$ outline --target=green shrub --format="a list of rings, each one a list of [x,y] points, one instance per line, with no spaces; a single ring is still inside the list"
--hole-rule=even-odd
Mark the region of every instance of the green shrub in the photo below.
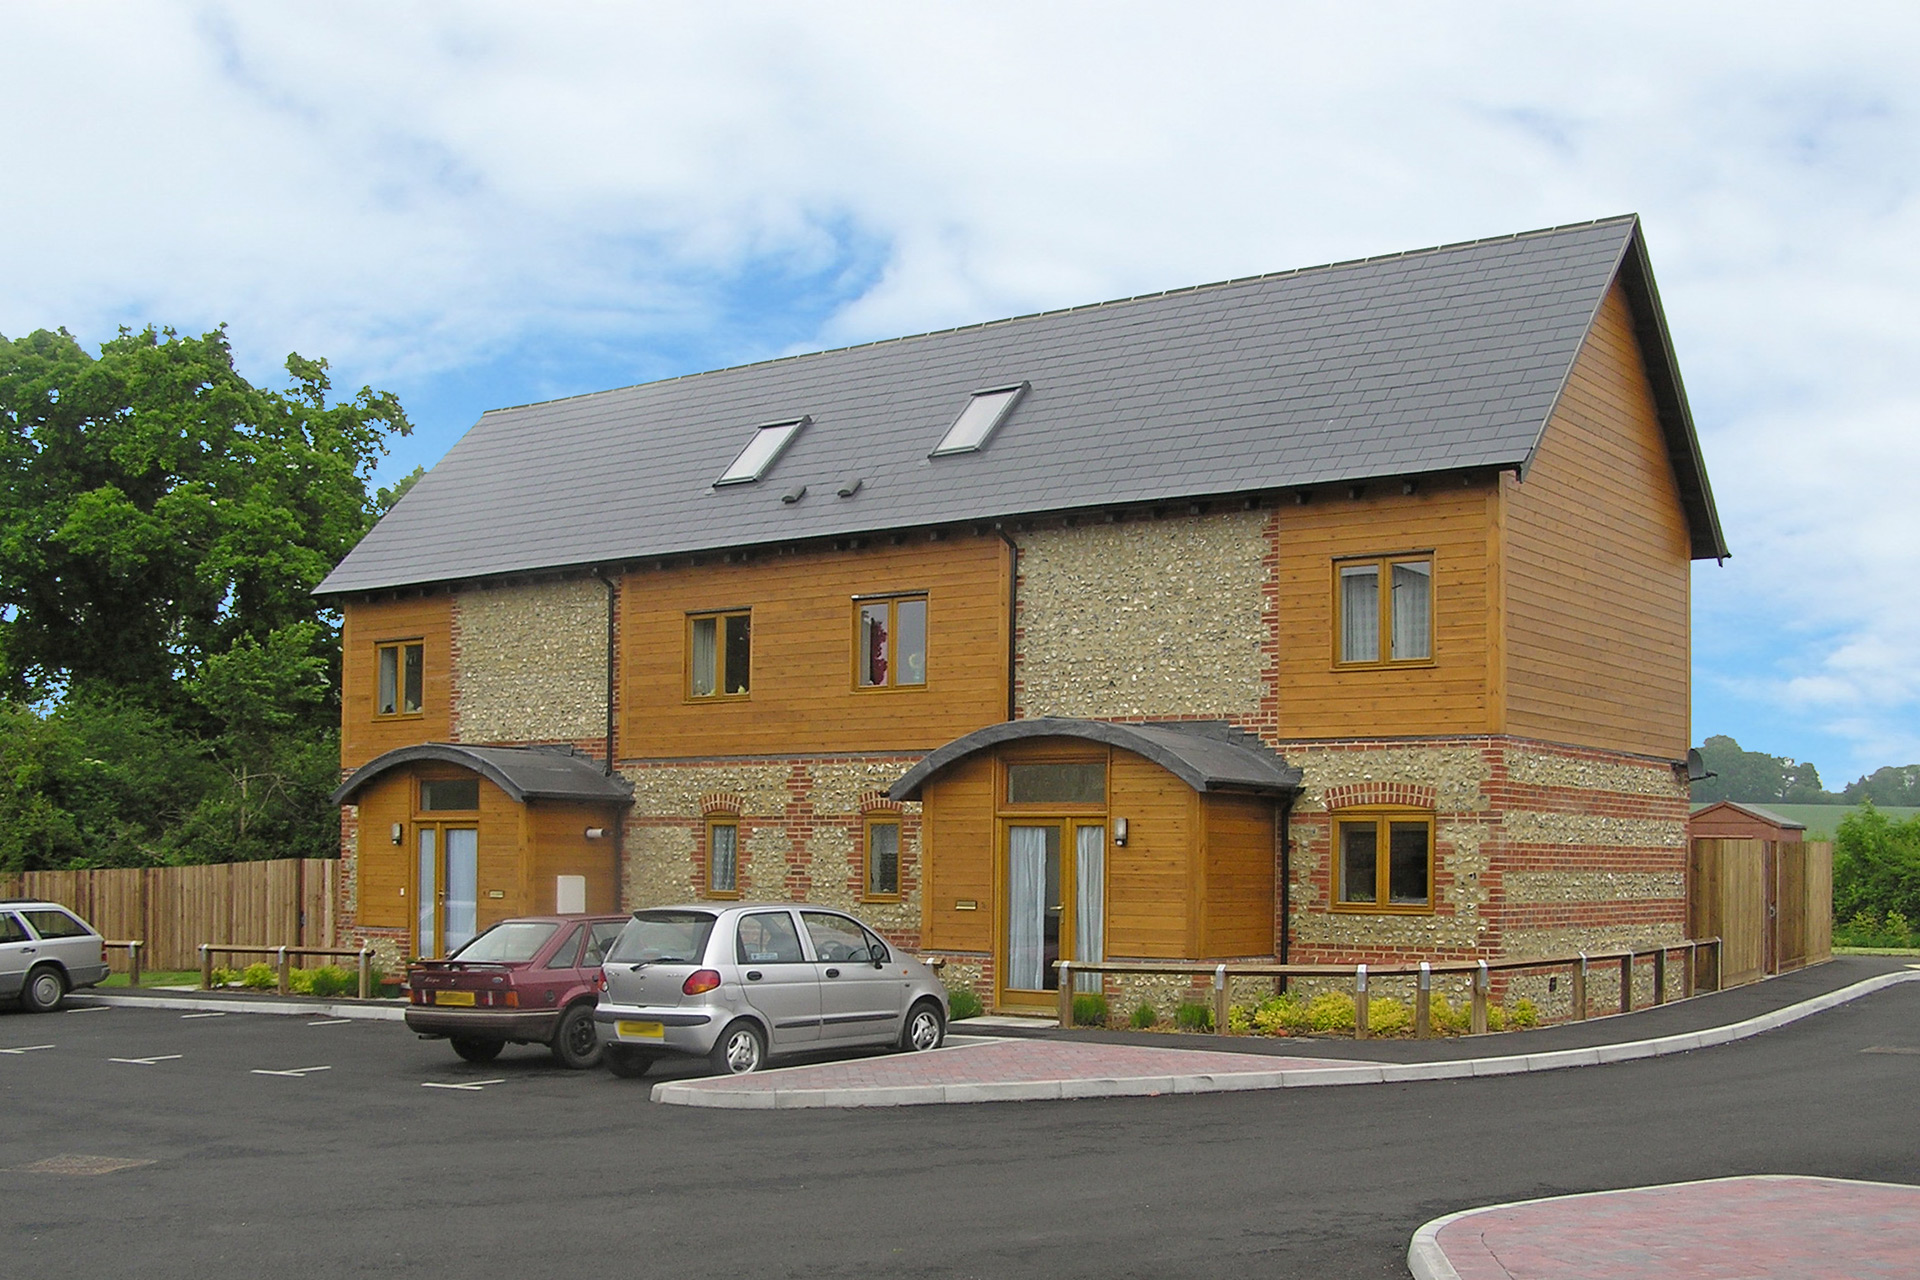
[[[1105,1027],[1109,1019],[1109,1007],[1105,995],[1097,993],[1082,993],[1073,995],[1071,1013],[1074,1026],[1090,1026]]]
[[[1343,992],[1326,991],[1314,997],[1306,1006],[1307,1023],[1310,1029],[1315,1033],[1344,1032],[1351,1033],[1355,1027],[1355,1005],[1353,997]]]
[[[312,995],[325,998],[358,993],[358,971],[350,971],[337,965],[326,965],[309,972],[309,988]]]
[[[314,995],[315,970],[294,968],[289,971],[288,989],[290,993],[300,995]]]
[[[1186,1002],[1179,1005],[1175,1014],[1175,1023],[1177,1028],[1183,1031],[1211,1031],[1213,1027],[1213,1010],[1209,1004],[1197,1002]]]
[[[1142,1001],[1133,1011],[1128,1022],[1133,1029],[1145,1030],[1154,1027],[1159,1020],[1157,1011],[1152,1004]]]
[[[1252,1032],[1255,1006],[1243,1005],[1231,1005],[1228,1012],[1228,1029],[1231,1034],[1244,1035]]]
[[[1890,937],[1899,939],[1891,945],[1904,946],[1911,942],[1912,928],[1906,915],[1897,909],[1888,911],[1885,919],[1884,933]]]
[[[232,985],[240,980],[240,971],[227,967],[214,967],[211,971],[210,980],[212,986],[217,987]]]
[[[951,1021],[957,1021],[977,1017],[984,1013],[984,1005],[977,993],[970,987],[963,986],[957,987],[949,986],[948,990]]]
[[[1369,1035],[1382,1036],[1404,1035],[1411,1032],[1413,1020],[1411,1007],[1401,1001],[1388,997],[1376,997],[1368,1000]]]
[[[1517,1029],[1531,1029],[1538,1026],[1539,1020],[1537,1008],[1531,1000],[1525,997],[1520,997],[1514,1001],[1506,1016],[1510,1025]]]
[[[1256,1032],[1268,1035],[1295,1035],[1305,1033],[1309,1028],[1306,1006],[1296,995],[1290,993],[1265,999],[1254,1009],[1253,1022]]]
[[[1429,1019],[1432,1030],[1445,1034],[1464,1034],[1469,1030],[1471,1014],[1470,1003],[1464,1002],[1455,1008],[1444,992],[1435,990],[1430,995]]]
[[[257,962],[248,965],[239,975],[240,984],[251,989],[276,989],[278,984],[277,972],[274,966],[264,962]]]

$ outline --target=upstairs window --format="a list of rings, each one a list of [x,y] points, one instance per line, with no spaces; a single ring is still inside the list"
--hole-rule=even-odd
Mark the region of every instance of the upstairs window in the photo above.
[[[419,714],[422,710],[423,670],[423,644],[416,642],[381,644],[377,650],[377,715],[392,716]]]
[[[1416,556],[1337,561],[1336,566],[1337,662],[1341,665],[1375,665],[1431,661],[1433,653],[1432,592],[1433,562],[1430,553]]]
[[[1335,815],[1336,868],[1335,909],[1389,913],[1432,911],[1432,874],[1433,818],[1427,813],[1382,811]]]
[[[927,599],[923,596],[857,599],[855,603],[855,682],[860,689],[923,687],[927,681]]]
[[[745,697],[750,691],[751,654],[751,611],[741,610],[689,617],[688,648],[688,696],[692,698]]]
[[[959,416],[938,443],[930,456],[938,456],[979,450],[1004,420],[1030,385],[1024,382],[1016,385],[974,392]]]
[[[811,419],[802,418],[761,425],[739,455],[715,483],[715,487],[754,482],[762,477]]]

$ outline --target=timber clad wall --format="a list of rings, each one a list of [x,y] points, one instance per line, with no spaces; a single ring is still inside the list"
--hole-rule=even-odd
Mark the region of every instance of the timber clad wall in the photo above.
[[[706,564],[627,576],[622,598],[622,755],[628,759],[846,752],[926,751],[1007,716],[1008,548],[996,537],[959,537],[838,553],[808,552],[734,564]],[[854,596],[922,592],[928,597],[928,681],[923,689],[855,690],[853,666]],[[687,615],[693,612],[751,607],[753,663],[750,697],[689,699],[686,692]]]
[[[342,715],[341,764],[349,771],[387,751],[423,742],[452,740],[452,596],[439,594],[399,600],[350,603],[344,610],[342,634]],[[423,684],[422,711],[419,715],[376,717],[377,673],[376,646],[384,642],[416,640],[423,644]]]
[[[1690,743],[1690,540],[1624,295],[1616,284],[1596,320],[1523,484],[1503,474],[1507,729],[1519,735],[1673,759],[1684,757]]]

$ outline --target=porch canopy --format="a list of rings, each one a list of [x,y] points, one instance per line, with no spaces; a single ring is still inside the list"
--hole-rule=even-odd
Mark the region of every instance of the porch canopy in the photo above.
[[[381,755],[361,766],[332,794],[333,805],[353,803],[361,791],[390,772],[420,762],[442,762],[469,769],[492,782],[516,802],[552,800],[632,804],[632,784],[621,777],[606,775],[596,762],[565,747],[489,747],[428,743],[398,748]]]
[[[995,724],[958,738],[928,755],[889,789],[889,798],[896,801],[920,800],[923,786],[942,771],[974,755],[1011,742],[1043,738],[1071,738],[1107,744],[1142,756],[1180,778],[1197,792],[1225,792],[1289,798],[1300,791],[1302,773],[1252,735],[1221,721],[1123,723],[1055,717],[1043,717]]]

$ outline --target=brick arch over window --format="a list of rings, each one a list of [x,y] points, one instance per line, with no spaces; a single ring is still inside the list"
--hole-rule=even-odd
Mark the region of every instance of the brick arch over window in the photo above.
[[[1327,788],[1323,798],[1325,809],[1335,811],[1358,807],[1396,807],[1431,811],[1435,808],[1436,789],[1433,785],[1398,782],[1370,781]]]
[[[878,814],[901,814],[905,812],[905,805],[890,798],[884,791],[869,791],[862,794],[859,801],[858,812],[863,817]]]
[[[711,792],[702,794],[700,801],[702,818],[708,818],[718,816],[739,816],[744,812],[745,800],[742,794],[727,792]]]

